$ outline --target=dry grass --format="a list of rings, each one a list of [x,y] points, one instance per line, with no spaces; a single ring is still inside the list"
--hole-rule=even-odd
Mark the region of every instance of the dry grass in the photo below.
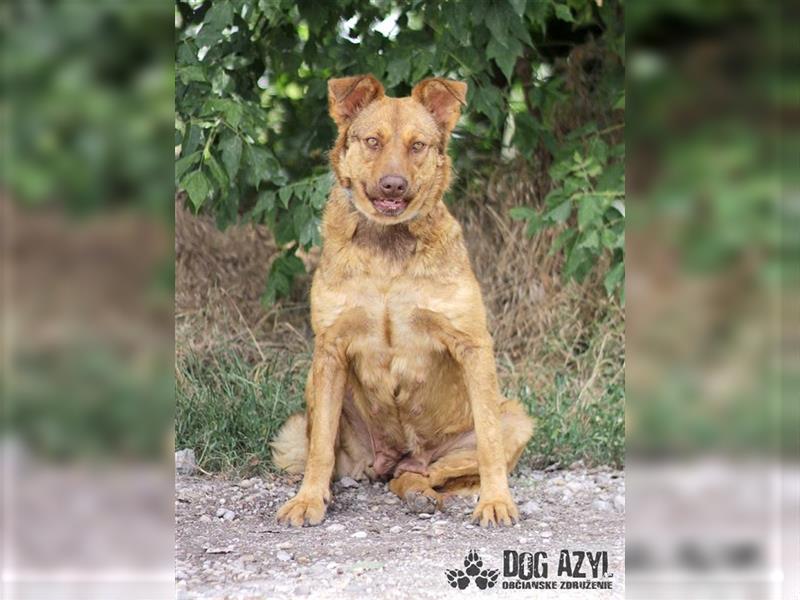
[[[610,384],[622,384],[624,357],[624,315],[616,300],[608,299],[597,276],[581,284],[563,284],[560,278],[561,255],[550,256],[550,248],[557,231],[542,231],[529,240],[525,233],[525,225],[508,219],[508,209],[520,205],[537,206],[536,186],[522,163],[512,163],[496,170],[493,178],[480,188],[455,202],[451,209],[463,226],[473,265],[483,290],[502,379],[507,385],[530,384],[534,389],[551,390],[557,377],[565,377],[572,392],[581,401],[604,392]],[[241,225],[220,232],[208,217],[193,217],[178,200],[176,204],[176,348],[179,360],[183,356],[215,356],[221,351],[233,351],[252,363],[272,361],[276,353],[293,356],[293,367],[307,359],[313,346],[307,299],[310,276],[299,282],[293,297],[267,309],[260,303],[267,272],[277,249],[267,228],[259,225]],[[305,258],[310,271],[315,267],[314,256]]]
[[[308,317],[307,293],[310,277],[305,277],[299,281],[293,297],[267,309],[261,301],[270,265],[276,254],[276,246],[267,226],[250,224],[233,226],[224,231],[218,230],[212,219],[206,216],[195,217],[184,206],[184,198],[179,197],[176,203],[176,253],[175,322],[176,351],[178,360],[185,356],[213,356],[221,350],[235,352],[250,361],[263,361],[278,351],[300,356],[310,354],[312,338]],[[314,267],[310,258],[307,267]]]

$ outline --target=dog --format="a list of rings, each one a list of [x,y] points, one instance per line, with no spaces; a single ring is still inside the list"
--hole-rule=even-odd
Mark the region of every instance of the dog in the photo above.
[[[331,497],[331,477],[382,480],[415,513],[442,509],[453,494],[480,493],[472,519],[484,527],[514,524],[519,515],[509,489],[508,472],[515,466],[533,432],[533,422],[519,401],[505,399],[499,391],[493,347],[479,285],[473,273],[460,226],[442,202],[452,175],[447,146],[466,100],[467,84],[442,78],[426,79],[414,87],[410,97],[388,98],[381,83],[371,75],[332,79],[328,83],[329,112],[339,131],[330,158],[335,181],[322,217],[323,249],[311,290],[311,320],[316,339],[306,390],[307,414],[291,416],[272,443],[274,463],[281,469],[305,475],[297,494],[278,510],[277,521],[295,526],[321,524]]]

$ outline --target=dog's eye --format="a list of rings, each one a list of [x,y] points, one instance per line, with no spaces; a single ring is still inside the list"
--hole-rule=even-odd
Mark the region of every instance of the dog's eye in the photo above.
[[[418,153],[422,151],[426,147],[425,143],[421,142],[422,141],[418,141],[414,143],[413,143],[411,147],[412,151],[416,153]]]
[[[368,137],[365,141],[368,147],[372,149],[376,149],[380,147],[380,142],[377,138],[373,137]]]

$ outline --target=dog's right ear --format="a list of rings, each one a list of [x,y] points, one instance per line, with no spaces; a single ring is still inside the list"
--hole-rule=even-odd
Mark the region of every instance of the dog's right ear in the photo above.
[[[362,109],[372,102],[385,96],[384,89],[381,83],[372,75],[362,75],[350,77],[332,79],[328,80],[328,97],[329,113],[340,130],[347,126]]]

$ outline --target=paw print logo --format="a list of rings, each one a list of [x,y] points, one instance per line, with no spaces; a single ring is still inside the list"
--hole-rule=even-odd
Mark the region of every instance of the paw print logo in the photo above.
[[[495,586],[499,573],[499,570],[491,569],[483,569],[474,580],[479,589],[489,589]]]
[[[464,564],[466,572],[471,578],[479,574],[480,571],[483,564],[481,557],[475,550],[470,550],[464,560]]]
[[[462,590],[467,588],[472,580],[478,588],[483,590],[492,588],[496,584],[499,574],[499,570],[483,568],[483,561],[476,550],[470,550],[463,561],[464,569],[447,569],[445,573],[448,583],[454,588]]]
[[[466,588],[469,584],[470,580],[462,570],[458,569],[451,569],[445,571],[448,582],[452,587],[457,588],[462,590]]]

